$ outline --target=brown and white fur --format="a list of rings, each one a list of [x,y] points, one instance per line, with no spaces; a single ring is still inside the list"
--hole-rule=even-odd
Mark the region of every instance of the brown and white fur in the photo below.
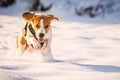
[[[41,50],[48,49],[46,50],[50,51],[50,47],[52,38],[52,32],[51,21],[55,19],[58,20],[58,18],[54,16],[49,14],[45,15],[39,15],[41,14],[37,15],[35,14],[30,12],[26,12],[22,14],[23,19],[27,22],[25,23],[32,24],[32,28],[33,28],[36,34],[35,34],[37,38],[37,41],[35,38],[31,33],[28,28],[26,33],[25,29],[26,28],[23,28],[20,34],[17,38],[16,44],[17,48],[21,53],[22,56],[27,49],[36,50]],[[42,42],[44,42],[44,45],[42,46],[39,44]],[[32,44],[32,48],[31,46]],[[26,34],[26,37],[25,35]]]

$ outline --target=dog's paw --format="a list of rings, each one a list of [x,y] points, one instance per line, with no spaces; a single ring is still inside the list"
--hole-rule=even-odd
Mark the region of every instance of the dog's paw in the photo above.
[[[37,41],[33,41],[31,45],[33,48],[37,49],[41,48],[41,46],[39,42]]]
[[[36,49],[41,48],[41,46],[39,42],[37,40],[33,39],[28,39],[27,42],[27,44],[31,47]]]
[[[43,49],[45,53],[46,52],[50,52],[51,50],[51,49],[46,47],[46,48]]]
[[[37,49],[41,48],[41,44],[33,37],[26,37],[27,44],[31,47],[35,49]]]

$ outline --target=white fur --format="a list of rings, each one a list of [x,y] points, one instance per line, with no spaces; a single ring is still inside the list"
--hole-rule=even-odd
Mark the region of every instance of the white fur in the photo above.
[[[25,39],[27,40],[27,44],[31,47],[31,43],[32,44],[34,48],[40,48],[40,43],[37,41],[29,30],[28,28],[27,30],[27,34]]]

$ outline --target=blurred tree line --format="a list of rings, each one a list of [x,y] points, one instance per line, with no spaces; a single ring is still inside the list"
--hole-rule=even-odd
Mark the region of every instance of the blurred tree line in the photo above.
[[[3,7],[8,7],[8,6],[13,4],[14,2],[15,4],[15,0],[0,0],[0,6]]]
[[[106,0],[79,0],[76,2],[80,2],[80,4],[78,5],[74,5],[75,9],[74,10],[77,15],[82,16],[87,15],[91,17],[93,17],[97,16],[101,14],[105,14],[106,11],[111,12],[113,12],[112,6],[114,5],[114,0],[112,1],[113,0],[109,0],[105,5],[104,1]],[[31,4],[30,2],[31,7],[28,9],[31,11],[46,11],[50,9],[51,9],[53,4],[50,4],[47,6],[44,5],[41,0],[32,0]],[[7,7],[15,3],[17,0],[0,0],[0,7]],[[73,4],[74,0],[65,0],[65,1],[70,2],[65,5],[70,5],[73,6],[70,4]],[[97,2],[95,4],[92,2]]]
[[[29,10],[32,11],[45,11],[49,10],[52,6],[52,4],[46,7],[41,3],[41,0],[33,0],[32,3],[32,5]],[[7,7],[11,5],[17,1],[15,0],[0,0],[0,7]]]
[[[114,5],[114,1],[111,0],[109,1],[106,0],[106,3],[105,0],[95,0],[97,1],[91,0],[85,0],[78,6],[80,7],[76,7],[75,10],[76,14],[80,16],[85,15],[89,15],[90,17],[94,17],[102,14],[103,16],[105,13],[106,12],[110,13],[113,12],[113,8],[112,8]]]

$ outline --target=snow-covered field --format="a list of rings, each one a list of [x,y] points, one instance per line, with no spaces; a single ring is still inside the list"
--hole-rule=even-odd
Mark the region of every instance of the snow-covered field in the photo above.
[[[57,10],[55,12],[55,8],[43,14],[50,13],[51,13],[59,17],[59,21],[54,21],[52,22],[53,32],[53,38],[51,48],[52,49],[53,61],[46,61],[48,62],[41,61],[40,55],[33,55],[33,54],[21,56],[14,56],[17,54],[15,45],[16,41],[16,36],[20,33],[21,29],[25,24],[24,20],[22,19],[20,15],[22,12],[22,10],[18,10],[13,6],[12,6],[8,9],[4,9],[0,8],[0,61],[0,80],[120,80],[120,22],[119,13],[115,13],[108,15],[104,18],[100,17],[92,18],[94,19],[87,17],[81,17],[77,16],[73,13],[69,14],[64,11],[63,13],[60,6],[59,5]],[[10,12],[9,9],[11,9],[11,11],[17,11],[15,12]],[[61,14],[60,12],[61,9]]]

